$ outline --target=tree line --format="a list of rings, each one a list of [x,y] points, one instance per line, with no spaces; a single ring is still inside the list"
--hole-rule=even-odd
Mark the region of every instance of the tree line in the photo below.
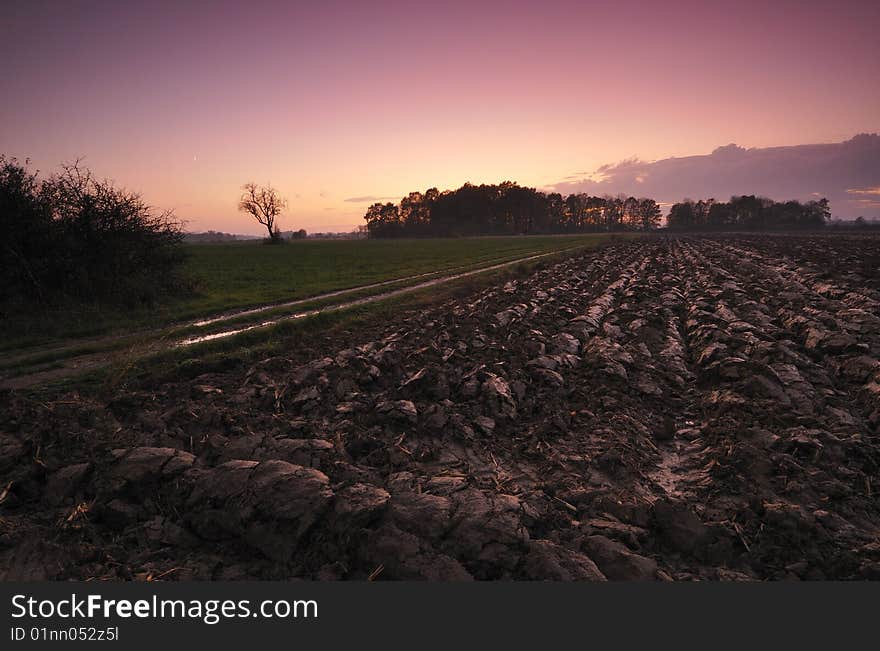
[[[828,200],[824,198],[803,203],[794,200],[782,202],[777,202],[767,198],[750,195],[733,197],[727,202],[718,202],[713,199],[695,201],[687,200],[673,205],[667,219],[667,227],[671,230],[779,230],[821,228],[830,220],[831,216]]]
[[[397,204],[389,202],[371,204],[364,217],[369,236],[380,238],[411,237],[438,237],[484,235],[512,235],[635,230],[651,230],[659,227],[662,212],[657,202],[649,198],[598,196],[579,194],[546,193],[512,182],[497,184],[466,184],[455,190],[440,191],[433,187],[423,192],[411,192]]]
[[[639,230],[650,231],[660,227],[662,212],[656,200],[629,196],[593,196],[583,193],[564,196],[559,193],[546,193],[511,182],[497,184],[465,184],[456,190],[438,191],[436,187],[423,192],[411,192],[398,203],[380,202],[370,205],[364,217],[369,236],[377,238],[466,236],[471,235],[509,235]],[[665,226],[671,230],[774,230],[822,228],[831,218],[828,200],[824,198],[803,203],[795,200],[780,202],[753,195],[733,196],[727,203],[712,199],[695,201],[687,199],[672,206]]]

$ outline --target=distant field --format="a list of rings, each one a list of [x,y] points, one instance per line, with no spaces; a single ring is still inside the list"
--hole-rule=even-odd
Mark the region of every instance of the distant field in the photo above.
[[[282,246],[268,246],[259,242],[185,245],[190,257],[186,263],[187,272],[197,281],[198,291],[194,296],[171,301],[156,309],[126,312],[93,309],[65,310],[63,314],[45,314],[35,319],[8,321],[6,342],[0,350],[9,350],[48,339],[100,335],[137,327],[155,327],[247,307],[306,298],[330,292],[399,278],[460,268],[473,268],[530,255],[594,244],[608,236],[591,234],[567,236],[489,237],[410,240],[311,240],[290,242]]]

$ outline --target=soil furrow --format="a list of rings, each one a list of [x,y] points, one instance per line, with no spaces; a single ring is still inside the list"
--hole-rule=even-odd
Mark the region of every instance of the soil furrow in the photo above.
[[[3,479],[0,562],[4,578],[329,579],[754,580],[759,579],[880,578],[880,510],[876,477],[880,468],[878,342],[871,287],[858,286],[871,270],[850,274],[832,262],[826,277],[819,273],[808,242],[827,252],[852,245],[836,238],[735,237],[666,237],[620,242],[535,271],[529,276],[383,323],[239,368],[124,389],[109,397],[68,394],[40,402],[9,391],[1,396],[0,469]]]

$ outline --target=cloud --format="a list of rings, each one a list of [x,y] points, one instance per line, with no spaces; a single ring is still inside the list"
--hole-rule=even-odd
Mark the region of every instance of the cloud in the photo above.
[[[880,191],[880,134],[860,134],[845,142],[747,149],[734,144],[719,147],[710,154],[666,159],[650,162],[635,158],[601,166],[593,174],[577,179],[566,178],[550,188],[563,194],[584,192],[596,195],[621,193],[655,198],[658,202],[669,203],[688,197],[726,199],[737,194],[758,194],[778,200],[796,199],[807,200],[822,196],[829,198],[834,216],[849,218],[860,216],[880,216],[880,204],[875,200]]]
[[[860,195],[880,195],[880,187],[872,187],[874,188],[852,189],[848,189],[847,192],[848,193]]]
[[[401,197],[393,196],[359,196],[344,199],[345,202],[356,203],[378,202],[381,201],[396,201]]]

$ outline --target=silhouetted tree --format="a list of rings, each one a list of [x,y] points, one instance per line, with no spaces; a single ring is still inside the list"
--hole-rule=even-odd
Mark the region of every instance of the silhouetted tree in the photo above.
[[[735,196],[731,198],[730,204],[734,225],[741,228],[756,230],[760,230],[764,228],[765,218],[764,212],[769,203],[754,195],[747,195],[745,196]]]
[[[701,229],[705,228],[709,223],[709,216],[712,206],[714,203],[714,199],[710,199],[708,200],[700,200],[695,203],[693,209],[693,221],[694,227]]]
[[[395,204],[389,202],[387,203],[375,203],[370,206],[365,217],[367,221],[367,226],[370,237],[399,237],[402,233],[399,210]]]
[[[583,194],[572,194],[565,198],[565,204],[567,211],[565,223],[567,230],[574,231],[582,230],[587,221],[587,196]]]
[[[659,225],[662,216],[662,212],[657,202],[649,198],[643,198],[638,200],[637,210],[638,224],[642,230],[648,231],[656,229]]]
[[[623,206],[625,197],[621,196],[615,197],[605,196],[606,208],[604,212],[604,229],[610,231],[615,231],[619,229],[622,221],[624,210]]]
[[[733,214],[730,205],[726,203],[710,200],[712,203],[708,213],[708,225],[710,229],[717,230],[722,230],[736,223],[732,220]]]
[[[269,185],[264,187],[251,183],[247,183],[242,187],[243,191],[239,203],[239,210],[247,213],[254,217],[258,222],[267,228],[270,242],[282,242],[281,235],[276,223],[278,217],[287,205],[287,201],[278,194],[276,190]]]
[[[810,201],[806,204],[807,213],[806,217],[802,224],[808,227],[820,227],[826,225],[831,219],[831,212],[829,202],[827,198]]]
[[[688,198],[683,201],[672,205],[670,212],[667,218],[667,226],[672,229],[683,230],[688,230],[694,228],[694,202]]]
[[[408,234],[417,235],[421,234],[424,230],[429,221],[429,209],[426,203],[425,198],[420,192],[412,192],[401,200],[399,210],[400,221],[403,227],[407,230]]]
[[[557,232],[564,227],[566,216],[566,205],[561,193],[551,193],[546,196],[545,216],[541,222],[539,232],[546,232],[548,233]]]

